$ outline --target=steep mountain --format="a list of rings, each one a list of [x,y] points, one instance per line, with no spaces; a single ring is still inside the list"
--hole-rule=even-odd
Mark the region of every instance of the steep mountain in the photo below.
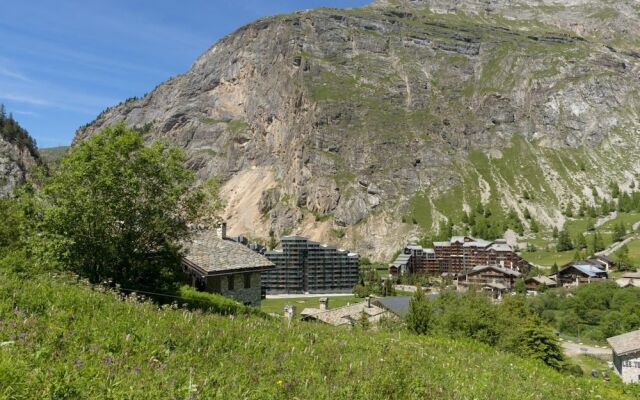
[[[199,57],[188,72],[170,79],[140,99],[131,99],[100,114],[95,121],[77,131],[76,141],[83,139],[118,121],[142,129],[150,140],[163,138],[186,148],[190,163],[202,179],[216,174],[226,180],[224,191],[231,232],[266,238],[271,230],[278,234],[294,232],[341,244],[377,258],[388,257],[407,240],[436,230],[441,221],[459,222],[463,213],[480,203],[497,215],[513,211],[528,225],[522,214],[528,209],[543,226],[562,225],[562,208],[582,200],[594,202],[593,193],[608,197],[608,184],[614,180],[624,189],[634,185],[640,168],[638,130],[640,50],[640,8],[635,1],[575,0],[380,0],[365,8],[342,10],[325,8],[260,19],[223,38]]]
[[[17,121],[15,121],[11,115],[6,116],[4,107],[0,105],[0,197],[11,193],[16,185],[24,181],[29,171],[40,163],[40,157],[35,142],[31,137],[26,130],[21,127]]]

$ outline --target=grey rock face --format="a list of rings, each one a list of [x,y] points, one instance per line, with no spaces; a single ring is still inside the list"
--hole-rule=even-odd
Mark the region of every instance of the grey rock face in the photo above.
[[[487,152],[507,146],[511,137],[519,135],[551,148],[596,146],[616,128],[637,125],[640,55],[633,52],[640,22],[629,1],[608,3],[591,0],[556,1],[386,0],[365,8],[349,10],[321,9],[261,19],[225,37],[200,56],[189,71],[162,84],[142,99],[126,102],[103,112],[95,121],[77,132],[77,142],[118,121],[145,130],[149,140],[165,139],[186,148],[190,165],[202,179],[215,175],[225,179],[253,167],[271,167],[279,185],[261,195],[259,207],[266,223],[278,233],[296,228],[307,210],[318,215],[333,215],[337,226],[350,226],[365,222],[378,210],[401,214],[412,196],[421,191],[442,193],[458,181],[454,164],[475,148]],[[366,250],[371,247],[366,236],[354,245]]]
[[[26,178],[29,171],[37,165],[37,161],[25,147],[21,147],[16,144],[10,143],[0,138],[0,196],[4,196],[12,193],[16,185],[23,182]]]

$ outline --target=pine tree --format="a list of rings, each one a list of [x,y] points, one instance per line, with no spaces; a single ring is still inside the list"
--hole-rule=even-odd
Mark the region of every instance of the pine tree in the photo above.
[[[554,261],[554,263],[551,268],[550,270],[550,274],[553,275],[558,273],[558,269],[559,269],[557,262]]]
[[[620,223],[615,225],[614,227],[613,234],[612,238],[613,242],[618,242],[623,240],[626,235],[627,231],[625,226],[623,222],[621,221]]]
[[[559,234],[558,229],[556,226],[554,226],[552,232],[552,237],[555,239],[557,239]]]
[[[569,218],[573,217],[573,206],[572,202],[568,202],[564,212],[565,216],[569,217]]]
[[[605,249],[604,242],[602,237],[598,231],[596,231],[593,236],[592,239],[592,249],[594,253],[602,251]]]
[[[427,334],[430,329],[432,314],[431,304],[424,294],[422,289],[418,284],[417,289],[409,305],[409,310],[407,316],[407,325],[410,331],[416,334],[422,335]]]
[[[583,233],[579,233],[576,238],[576,240],[575,244],[578,249],[583,250],[583,249],[587,249],[588,246],[586,238]]]
[[[565,251],[572,250],[574,247],[568,232],[564,227],[559,233],[558,238],[558,242],[556,247],[558,252],[559,251]]]

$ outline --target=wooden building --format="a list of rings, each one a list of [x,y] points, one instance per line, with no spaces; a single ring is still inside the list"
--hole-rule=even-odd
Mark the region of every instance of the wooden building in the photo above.
[[[578,285],[582,283],[588,283],[599,280],[604,280],[608,278],[607,272],[592,264],[581,261],[568,263],[560,269],[556,275],[556,279],[559,285]]]
[[[536,276],[534,277],[530,277],[526,278],[524,282],[525,282],[527,290],[533,292],[538,292],[547,288],[557,287],[557,282],[553,279],[549,277],[545,276]]]
[[[529,263],[521,258],[504,240],[488,241],[465,236],[454,236],[448,241],[433,242],[433,248],[426,248],[413,244],[406,246],[398,257],[389,267],[390,274],[395,275],[405,273],[421,273],[433,275],[440,275],[444,273],[453,275],[464,274],[477,265],[495,265],[525,273],[529,271],[532,267]]]
[[[521,276],[521,273],[515,270],[495,265],[481,265],[475,267],[470,271],[465,274],[458,277],[457,284],[457,288],[466,288],[474,286],[483,290],[492,292],[496,298],[500,298],[504,293],[512,291],[516,280]]]

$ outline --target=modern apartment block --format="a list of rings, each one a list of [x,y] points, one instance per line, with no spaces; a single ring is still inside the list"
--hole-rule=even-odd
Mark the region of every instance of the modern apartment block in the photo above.
[[[406,273],[413,273],[436,274],[449,273],[455,275],[467,273],[479,265],[495,265],[525,273],[529,271],[532,266],[518,255],[504,240],[488,241],[465,236],[454,236],[449,241],[433,242],[433,248],[425,248],[415,245],[408,245],[389,268],[390,273],[394,275]]]
[[[359,258],[357,254],[326,245],[311,241],[304,237],[298,236],[289,236],[281,238],[281,248],[276,250],[268,251],[263,255],[275,264],[275,268],[262,274],[262,285],[267,294],[302,293],[332,293],[351,292],[359,278]]]

